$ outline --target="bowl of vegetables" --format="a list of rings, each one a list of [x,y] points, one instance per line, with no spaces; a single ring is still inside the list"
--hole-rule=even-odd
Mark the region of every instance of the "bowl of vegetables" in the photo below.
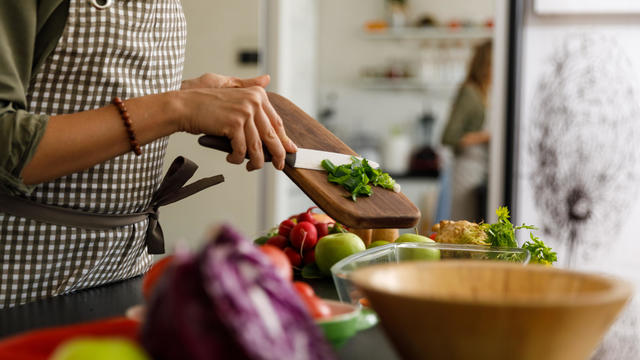
[[[391,243],[377,242],[385,245],[376,246],[342,259],[331,267],[331,274],[341,301],[356,304],[367,305],[367,301],[362,292],[357,289],[350,277],[351,273],[359,269],[373,265],[414,261],[437,261],[466,259],[471,260],[488,260],[503,261],[525,265],[529,263],[547,265],[552,265],[557,259],[556,254],[531,232],[529,234],[530,240],[524,242],[519,246],[516,240],[516,231],[524,229],[532,231],[537,229],[533,226],[523,224],[517,227],[511,223],[508,209],[504,206],[496,209],[497,223],[475,223],[467,221],[454,221],[446,220],[434,225],[430,237],[408,233],[402,234]]]
[[[351,276],[352,281],[368,300],[380,319],[381,325],[402,357],[408,359],[536,359],[557,360],[588,359],[605,333],[632,295],[631,287],[627,282],[610,277],[544,266],[524,266],[507,262],[458,260],[431,262],[410,262],[370,266],[358,269]]]
[[[359,291],[351,279],[351,275],[356,270],[374,265],[415,261],[429,262],[455,259],[498,260],[508,261],[524,265],[530,261],[530,254],[526,249],[518,248],[493,248],[486,246],[451,244],[447,244],[432,242],[395,242],[390,244],[374,247],[343,259],[334,265],[331,269],[333,279],[340,301],[353,304],[367,305],[363,293]]]

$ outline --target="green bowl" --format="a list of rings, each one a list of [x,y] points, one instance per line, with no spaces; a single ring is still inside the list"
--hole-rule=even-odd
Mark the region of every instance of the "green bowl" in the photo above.
[[[373,311],[368,309],[353,305],[332,300],[322,299],[328,304],[331,309],[332,317],[316,320],[316,322],[322,329],[327,339],[334,347],[339,348],[350,338],[354,336],[358,332],[369,328],[375,325],[378,321],[377,317]]]

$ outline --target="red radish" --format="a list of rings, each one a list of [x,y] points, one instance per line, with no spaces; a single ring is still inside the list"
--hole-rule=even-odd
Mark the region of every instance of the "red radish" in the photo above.
[[[294,281],[293,284],[294,289],[296,290],[298,294],[302,297],[306,296],[307,297],[314,297],[316,296],[314,291],[312,287],[307,283],[302,281]]]
[[[315,262],[315,249],[312,249],[305,251],[303,255],[303,262],[305,265],[311,263]]]
[[[314,224],[316,223],[316,221],[311,210],[316,207],[310,207],[307,211],[300,214],[297,217],[298,224],[304,221]]]
[[[285,256],[286,255],[287,256],[292,266],[296,267],[300,267],[302,263],[302,258],[300,254],[294,249],[290,247],[288,247],[284,249]]]
[[[317,238],[319,239],[327,235],[328,235],[329,232],[327,223],[316,223],[315,225],[317,232]]]
[[[298,223],[291,231],[289,238],[294,248],[301,250],[305,250],[313,248],[316,244],[318,239],[316,227],[310,222],[303,221]]]
[[[277,247],[281,249],[284,249],[288,244],[288,240],[285,236],[279,235],[275,235],[267,240],[266,244],[272,245]]]
[[[283,236],[286,238],[288,238],[291,231],[295,226],[296,225],[292,220],[288,219],[286,219],[280,223],[278,230],[278,234]]]

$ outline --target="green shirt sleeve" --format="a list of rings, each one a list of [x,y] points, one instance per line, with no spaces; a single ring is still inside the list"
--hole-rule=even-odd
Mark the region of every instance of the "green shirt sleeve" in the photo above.
[[[22,181],[21,174],[24,167],[32,158],[45,130],[49,116],[28,113],[26,95],[32,74],[54,48],[64,27],[68,9],[68,2],[54,1],[21,0],[19,1],[0,1],[0,192],[15,194],[29,194],[34,186],[28,186]]]
[[[485,110],[480,93],[469,84],[465,84],[460,89],[453,104],[449,118],[441,139],[442,144],[456,148],[460,140],[466,133],[481,130],[484,123],[484,114]]]

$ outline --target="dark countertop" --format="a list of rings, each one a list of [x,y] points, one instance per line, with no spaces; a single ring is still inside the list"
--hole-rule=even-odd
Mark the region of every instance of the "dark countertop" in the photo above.
[[[142,279],[136,278],[63,296],[51,298],[0,311],[0,338],[26,331],[39,328],[69,324],[123,315],[127,308],[142,302],[141,285]],[[361,332],[352,338],[341,348],[337,352],[340,359],[394,360],[399,358],[384,334],[379,324],[369,329]],[[329,280],[310,280],[309,282],[321,298],[338,299],[333,283]]]

